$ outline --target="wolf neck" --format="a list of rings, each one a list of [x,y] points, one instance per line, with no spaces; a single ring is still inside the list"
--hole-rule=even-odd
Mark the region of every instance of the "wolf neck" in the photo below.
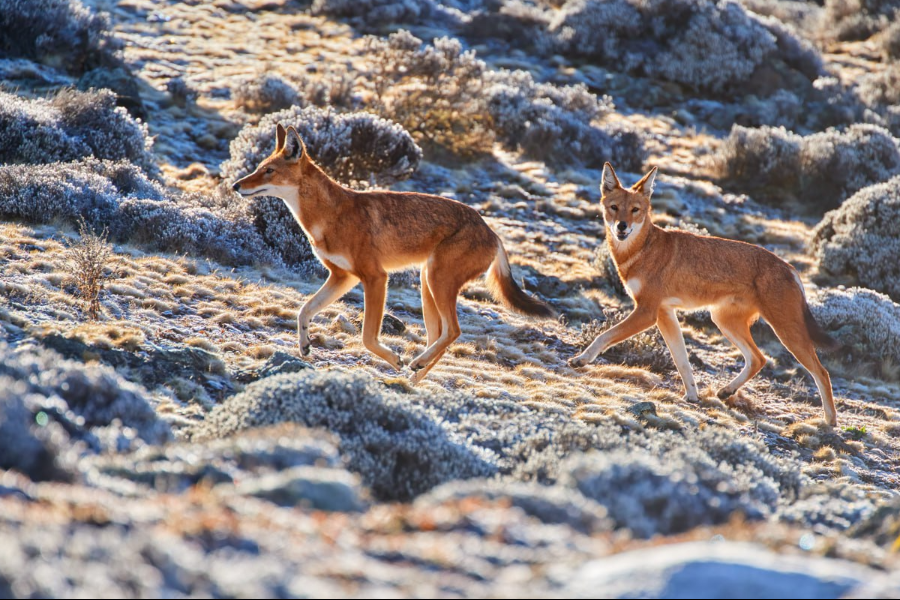
[[[637,230],[633,231],[631,235],[624,241],[617,240],[611,230],[607,232],[607,241],[610,252],[621,276],[626,279],[628,270],[633,266],[648,243],[656,226],[652,224],[648,214]]]
[[[331,216],[337,209],[344,195],[345,189],[329,177],[316,165],[310,164],[305,166],[301,180],[283,199],[285,203],[297,221],[306,232],[312,231],[317,223]]]

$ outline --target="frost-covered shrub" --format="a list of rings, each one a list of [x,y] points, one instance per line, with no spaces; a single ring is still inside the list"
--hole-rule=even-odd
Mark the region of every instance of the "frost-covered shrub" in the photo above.
[[[614,121],[612,100],[607,96],[597,97],[583,85],[563,86],[539,83],[526,71],[492,71],[471,51],[463,52],[458,40],[447,38],[436,39],[433,45],[426,45],[406,31],[401,31],[384,40],[371,39],[370,44],[377,54],[375,87],[379,100],[378,109],[402,124],[420,140],[432,147],[448,149],[459,155],[476,154],[489,151],[496,137],[509,148],[520,150],[531,157],[561,166],[576,162],[599,166],[611,159],[625,168],[639,169],[645,157],[642,137],[632,127]]]
[[[896,0],[824,0],[824,12],[820,28],[820,35],[825,38],[845,41],[866,39],[885,28],[894,21],[896,12],[900,7],[900,1]]]
[[[578,162],[598,167],[609,160],[627,170],[640,170],[646,155],[642,137],[633,127],[613,122],[602,127],[595,121],[612,113],[614,108],[609,96],[596,97],[583,85],[564,86],[536,83],[530,73],[523,71],[491,73],[489,80],[491,84],[486,93],[489,111],[499,138],[509,147],[521,149],[526,155],[552,164],[563,165]]]
[[[265,113],[287,109],[299,103],[299,97],[297,89],[280,77],[269,75],[258,78],[253,78],[242,81],[231,93],[236,106],[248,111],[258,113]]]
[[[33,59],[44,64],[78,73],[111,61],[118,45],[110,32],[109,20],[105,14],[99,14],[87,7],[79,0],[0,0],[0,55]]]
[[[900,305],[892,301],[889,297],[874,291],[862,288],[851,288],[846,290],[830,289],[821,291],[810,298],[810,307],[817,321],[860,358],[879,360],[888,360],[894,365],[900,364]]]
[[[421,151],[412,138],[401,126],[368,113],[338,113],[330,109],[323,110],[315,107],[293,108],[268,115],[257,124],[245,127],[231,144],[231,158],[221,165],[221,175],[227,182],[251,173],[274,149],[276,124],[296,127],[312,159],[331,176],[346,184],[372,181],[383,185],[408,178],[415,170],[421,158]]]
[[[312,430],[291,424],[256,430],[221,439],[210,440],[200,443],[176,443],[163,446],[147,446],[130,455],[106,455],[89,458],[90,467],[101,474],[127,479],[147,486],[159,492],[181,493],[198,484],[236,483],[242,479],[251,479],[256,476],[272,474],[302,466],[326,469],[339,469],[342,465],[337,449],[337,439],[321,430]]]
[[[457,39],[447,37],[435,39],[433,45],[423,45],[422,41],[404,29],[384,39],[373,37],[368,38],[368,49],[373,58],[374,80],[378,111],[406,128],[418,141],[430,148],[448,150],[459,155],[475,155],[490,151],[494,140],[494,135],[485,92],[487,65],[476,57],[474,51],[464,51],[462,45]]]
[[[263,262],[279,264],[282,258],[276,250],[267,245],[249,219],[230,219],[203,206],[194,203],[191,196],[182,196],[177,198],[158,201],[139,198],[125,199],[118,207],[117,219],[110,231],[118,239],[131,241],[159,251],[183,253],[195,256],[206,256],[224,264],[239,265]]]
[[[115,162],[88,159],[78,162],[43,165],[18,165],[0,166],[0,215],[44,223],[62,220],[74,225],[82,218],[97,230],[108,229],[113,239],[142,243],[156,250],[204,255],[228,264],[281,263],[280,254],[259,233],[246,206],[233,198],[218,201],[202,196],[179,194],[171,195],[132,164],[122,161]]]
[[[830,275],[845,283],[861,285],[887,294],[896,301],[900,301],[900,236],[897,231],[900,220],[900,177],[895,177],[886,182],[864,188],[845,201],[838,209],[828,212],[814,230],[812,247],[821,273]]]
[[[759,68],[779,61],[811,81],[821,70],[821,61],[813,48],[774,19],[749,13],[740,5],[729,0],[616,0],[601,2],[586,0],[568,0],[554,17],[549,30],[555,35],[558,48],[565,53],[589,58],[611,68],[661,78],[717,93],[748,89],[748,82]]]
[[[790,25],[799,31],[810,31],[817,27],[820,20],[822,11],[816,2],[809,2],[805,0],[740,0],[741,4],[747,9],[759,15],[776,18],[780,22]]]
[[[880,43],[883,55],[886,60],[897,60],[900,56],[900,21],[894,21],[882,34]]]
[[[375,495],[383,499],[407,500],[445,481],[492,475],[497,469],[474,452],[423,411],[415,409],[382,388],[370,377],[362,374],[332,372],[328,373],[301,373],[271,377],[252,385],[244,392],[229,399],[210,413],[204,425],[206,432],[221,436],[249,427],[292,421],[315,427],[324,427],[341,437],[340,449],[347,459],[349,468],[359,473]]]
[[[738,183],[752,192],[761,192],[753,196],[759,200],[772,202],[787,199],[795,199],[812,212],[821,212],[835,207],[848,195],[866,186],[886,179],[900,172],[900,146],[886,129],[873,125],[855,124],[843,130],[833,129],[803,137],[781,128],[767,127],[752,129],[736,125],[718,151],[717,157],[719,176]]]
[[[397,23],[412,23],[428,16],[434,11],[435,7],[433,0],[314,0],[311,9],[312,14],[348,19],[355,26],[363,28],[372,28],[382,25]]]
[[[795,495],[800,485],[800,474],[796,466],[771,456],[764,446],[725,430],[708,429],[694,432],[688,440],[673,432],[660,433],[643,448],[633,448],[575,455],[566,461],[561,482],[605,506],[616,526],[630,529],[636,536],[646,538],[658,534],[671,534],[685,531],[697,526],[726,522],[737,513],[751,519],[763,518],[773,513],[782,497]]]
[[[166,91],[168,92],[173,103],[183,107],[189,104],[195,103],[199,93],[183,76],[179,76],[169,79],[166,83]]]
[[[867,106],[874,107],[880,104],[895,104],[900,103],[900,64],[894,62],[881,72],[866,75],[860,82],[858,92],[860,98]]]
[[[779,520],[807,528],[818,527],[826,527],[842,531],[856,525],[863,525],[876,511],[877,501],[859,487],[843,483],[829,482],[804,487],[795,501],[783,503],[778,512]]]
[[[251,200],[247,208],[249,216],[258,234],[278,255],[288,265],[306,265],[312,268],[318,267],[319,263],[308,241],[294,216],[281,199],[272,197],[259,197]]]
[[[356,106],[358,102],[354,94],[354,76],[350,71],[337,69],[328,69],[316,76],[310,75],[303,75],[297,78],[295,83],[299,93],[298,100],[301,106],[309,104],[320,107],[333,106],[333,107],[350,108]]]
[[[50,100],[37,99],[30,100],[0,91],[0,163],[50,163],[60,161],[69,161],[92,156],[97,158],[114,160],[125,159],[135,163],[149,171],[153,170],[153,160],[149,150],[152,142],[148,136],[146,126],[134,120],[125,109],[116,106],[116,96],[108,90],[82,92],[75,90],[63,90]]]
[[[0,215],[36,222],[48,222],[54,219],[61,219],[73,223],[82,216],[90,223],[110,221],[118,206],[117,191],[108,179],[77,166],[55,164],[57,165],[16,165],[0,167]]]
[[[525,0],[498,0],[486,3],[487,10],[481,10],[474,13],[463,27],[463,32],[469,39],[497,39],[505,41],[518,48],[532,48],[539,54],[545,55],[554,53],[555,39],[547,32],[554,16],[552,9],[543,2],[536,3]]]
[[[416,499],[416,506],[435,507],[445,503],[463,500],[475,500],[481,502],[504,502],[519,508],[529,515],[549,524],[566,524],[573,528],[590,534],[609,530],[611,524],[607,518],[607,511],[596,502],[561,486],[549,486],[498,479],[472,479],[467,481],[447,483]]]
[[[729,510],[744,510],[748,515],[764,514],[778,499],[795,493],[800,480],[797,464],[774,457],[760,444],[724,430],[690,431],[680,434],[624,434],[617,426],[592,427],[563,415],[525,408],[514,401],[479,399],[463,393],[400,393],[389,389],[366,374],[332,371],[274,376],[252,385],[214,409],[193,433],[194,439],[227,436],[244,429],[288,421],[327,429],[341,437],[340,450],[351,470],[357,471],[380,499],[408,499],[446,481],[499,474],[516,479],[551,484],[561,477],[569,482],[565,459],[591,449],[645,452],[666,461],[666,456],[684,457],[682,472],[716,470],[721,497],[730,499]]]
[[[67,361],[54,352],[33,347],[12,348],[0,342],[0,468],[19,470],[35,479],[53,478],[70,469],[79,452],[126,451],[144,443],[157,444],[170,440],[171,433],[167,424],[158,419],[146,391],[124,380],[108,367]],[[73,446],[77,442],[82,442],[82,446]]]
[[[52,222],[59,219],[75,224],[79,217],[84,218],[90,225],[102,228],[115,224],[119,204],[122,196],[136,196],[158,200],[164,198],[164,191],[159,185],[151,181],[135,166],[125,162],[113,162],[88,159],[78,162],[41,165],[16,165],[0,166],[0,215],[28,220],[34,222]]]

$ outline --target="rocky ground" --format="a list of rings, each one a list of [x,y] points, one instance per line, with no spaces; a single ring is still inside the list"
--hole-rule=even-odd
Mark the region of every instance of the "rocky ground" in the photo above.
[[[892,597],[900,592],[894,570],[900,532],[900,313],[893,281],[899,259],[887,224],[897,213],[895,181],[876,185],[900,172],[900,152],[888,100],[868,100],[894,66],[879,15],[872,16],[862,40],[835,40],[822,31],[850,26],[825,10],[798,2],[747,3],[733,22],[752,9],[782,37],[768,48],[737,46],[736,70],[749,62],[747,81],[698,78],[693,68],[661,54],[657,66],[638,60],[647,47],[603,59],[585,55],[572,2],[369,2],[363,19],[348,2],[280,0],[171,2],[92,0],[84,10],[108,11],[116,68],[77,69],[52,54],[0,57],[0,158],[0,469],[0,593],[7,596],[423,596]],[[258,227],[264,207],[242,205],[223,185],[255,152],[268,152],[254,126],[295,103],[344,114],[370,110],[401,120],[400,100],[416,88],[404,80],[377,98],[375,42],[402,27],[427,43],[438,36],[457,38],[484,63],[462,65],[489,81],[494,135],[477,150],[434,144],[408,124],[393,135],[422,145],[406,175],[383,184],[445,195],[475,206],[503,239],[523,287],[551,302],[563,318],[537,322],[500,308],[480,280],[465,287],[459,307],[462,337],[418,387],[362,348],[362,291],[357,288],[312,321],[312,356],[299,356],[295,314],[326,274],[299,242]],[[822,359],[832,374],[841,427],[827,428],[813,383],[763,322],[752,329],[770,363],[737,396],[721,402],[713,391],[739,373],[743,360],[702,311],[681,315],[686,341],[701,391],[700,405],[687,404],[664,342],[654,330],[636,337],[578,371],[565,362],[631,307],[605,251],[598,201],[599,166],[608,158],[628,165],[618,175],[629,183],[653,164],[661,167],[653,202],[657,223],[762,244],[799,268],[815,315],[846,347]],[[407,358],[425,347],[417,272],[392,275],[383,340]],[[585,84],[584,92],[538,87],[522,140],[544,125],[610,156],[563,159],[550,133],[535,146],[509,141],[515,114],[495,108],[517,86]],[[111,236],[98,319],[91,320],[77,288],[78,215]],[[93,122],[75,109],[39,104],[65,86],[113,88],[120,111],[107,106]],[[532,83],[507,79],[501,69],[525,69]],[[90,137],[116,115],[109,139]],[[85,85],[85,71],[104,78],[104,86]],[[266,76],[280,80],[267,89],[253,86]]]

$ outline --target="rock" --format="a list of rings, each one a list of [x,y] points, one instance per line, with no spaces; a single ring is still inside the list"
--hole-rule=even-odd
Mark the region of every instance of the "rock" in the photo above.
[[[240,371],[235,374],[235,379],[240,382],[247,383],[256,381],[271,376],[287,373],[294,373],[313,368],[310,364],[283,351],[276,351],[266,362],[263,366],[258,368]]]
[[[351,334],[356,334],[359,330],[356,324],[351,321],[345,316],[343,314],[339,314],[335,319],[334,322],[340,330],[346,333]]]
[[[259,378],[267,377],[284,373],[294,373],[313,368],[308,363],[285,352],[281,351],[276,351],[259,371]]]
[[[359,477],[341,469],[325,469],[307,466],[299,466],[288,470],[270,474],[243,482],[233,488],[236,493],[261,498],[285,507],[301,507],[332,512],[360,512],[366,507],[360,496],[360,484]]]
[[[629,411],[639,417],[643,417],[647,413],[657,417],[657,413],[655,405],[653,402],[645,401],[647,402],[640,402],[636,403],[629,408]]]
[[[561,595],[565,597],[596,597],[623,598],[837,598],[875,579],[883,579],[883,575],[874,569],[844,561],[811,556],[781,555],[755,544],[720,541],[680,543],[625,553],[587,563],[565,580]]]

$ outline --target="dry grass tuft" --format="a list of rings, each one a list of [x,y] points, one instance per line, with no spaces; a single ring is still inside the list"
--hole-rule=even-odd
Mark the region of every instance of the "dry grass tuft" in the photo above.
[[[101,309],[99,297],[104,288],[107,279],[106,270],[113,255],[112,248],[107,239],[109,233],[105,229],[98,235],[81,219],[79,225],[79,231],[80,239],[74,243],[68,248],[66,265],[70,281],[75,287],[78,295],[84,303],[86,313],[89,320],[97,320]]]

